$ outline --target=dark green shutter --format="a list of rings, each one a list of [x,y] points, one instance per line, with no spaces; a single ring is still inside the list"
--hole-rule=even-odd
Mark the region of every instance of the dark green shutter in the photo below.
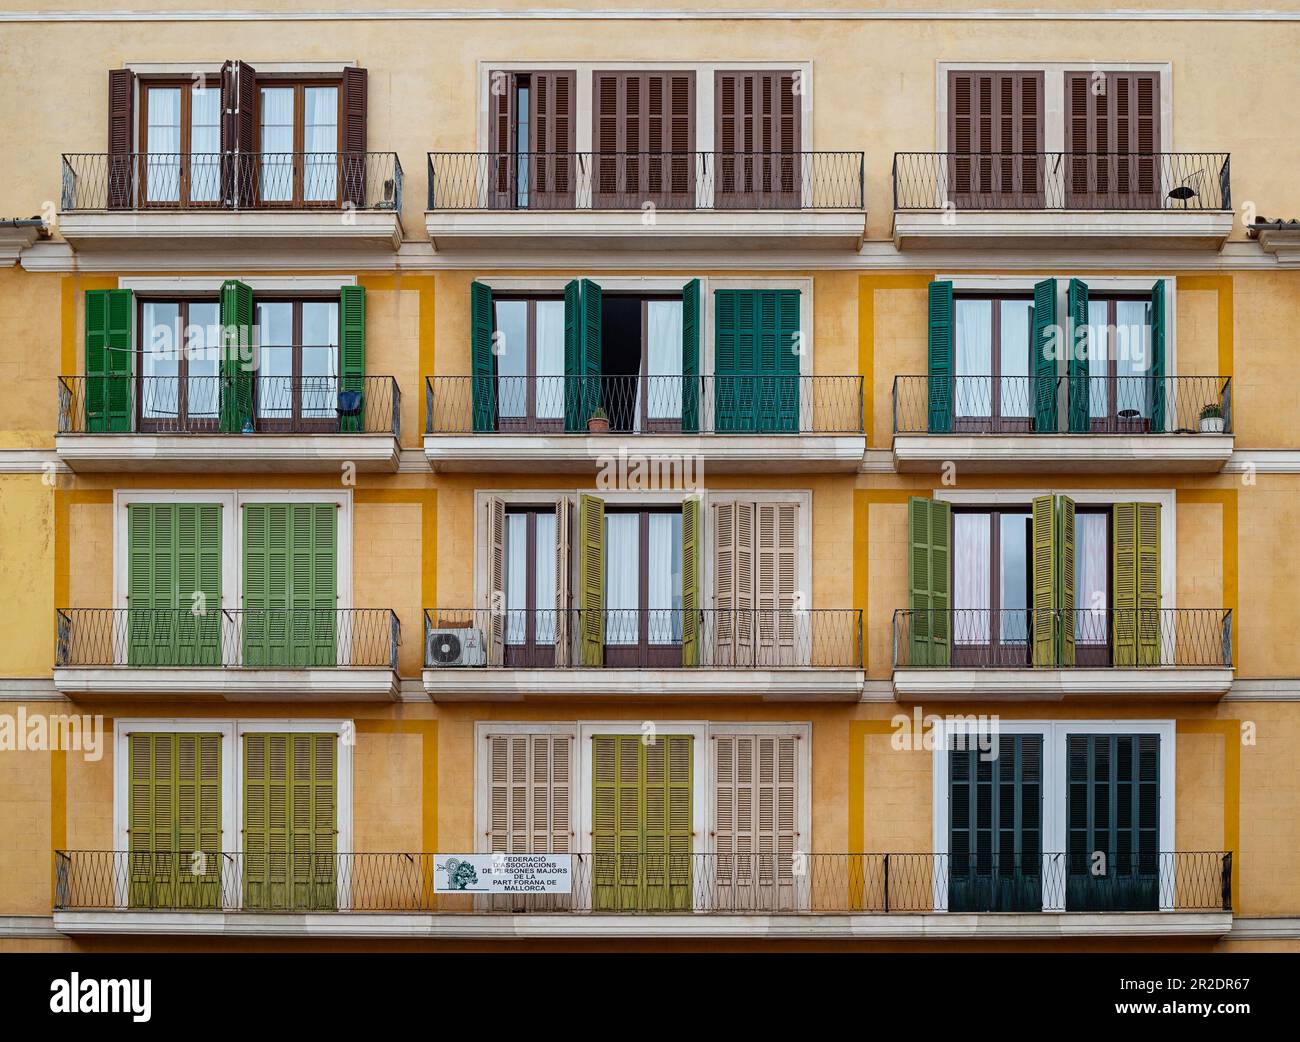
[[[700,281],[694,278],[683,287],[682,351],[682,431],[689,433],[699,432],[700,385],[699,372],[700,328]]]
[[[494,322],[493,293],[490,287],[476,281],[471,284],[471,368],[472,423],[474,433],[491,432],[497,430],[496,357],[493,348]],[[526,345],[515,345],[518,350],[526,349]]]
[[[1056,661],[1059,666],[1072,667],[1076,661],[1075,633],[1077,614],[1075,521],[1075,502],[1067,496],[1059,496],[1056,505],[1055,541],[1056,581],[1056,604],[1058,612],[1056,652]]]
[[[1041,735],[1001,735],[997,737],[996,756],[971,746],[949,749],[949,884],[948,907],[949,912],[1021,912],[1042,910],[1042,860],[1043,740]]]
[[[254,321],[252,291],[249,286],[236,280],[228,280],[222,284],[219,295],[219,307],[222,342],[219,420],[221,431],[229,433],[241,433],[253,423],[253,391],[255,375],[252,365],[253,325]]]
[[[716,429],[721,432],[793,433],[799,430],[799,375],[800,299],[798,290],[717,290],[715,296],[715,399]]]
[[[587,430],[587,422],[596,408],[602,405],[600,380],[602,359],[601,336],[602,290],[596,283],[586,279],[570,281],[565,287],[565,404],[566,432],[581,432]]]
[[[1057,431],[1057,366],[1055,337],[1058,331],[1056,308],[1056,280],[1050,278],[1035,284],[1031,328],[1030,370],[1034,378],[1034,395],[1035,429],[1040,433]]]
[[[359,433],[366,430],[364,411],[366,407],[365,394],[365,291],[363,286],[345,286],[340,288],[339,311],[340,351],[340,391],[355,392],[360,395],[361,411],[354,415],[340,416],[340,431],[344,433]]]
[[[1056,644],[1058,568],[1054,497],[1047,495],[1032,498],[1031,542],[1033,555],[1031,588],[1032,596],[1032,660],[1035,667],[1050,667],[1056,665]]]
[[[221,665],[221,591],[222,509],[219,504],[133,503],[127,509],[128,549],[127,603],[128,661],[132,666],[212,666]]]
[[[1149,370],[1149,398],[1151,428],[1154,433],[1163,433],[1167,428],[1165,371],[1165,336],[1166,322],[1164,280],[1157,280],[1151,289],[1151,354]]]
[[[951,600],[950,596],[951,540],[951,508],[947,502],[916,497],[908,499],[909,549],[908,561],[910,618],[909,649],[909,665],[918,667],[933,666],[949,666],[950,660]]]
[[[1069,432],[1074,433],[1087,433],[1090,429],[1089,354],[1091,350],[1089,328],[1089,287],[1079,279],[1071,279],[1068,288],[1068,310],[1071,327],[1068,338],[1067,387]]]
[[[1153,911],[1159,908],[1159,845],[1160,752],[1158,735],[1069,735],[1067,746],[1067,861],[1066,909],[1070,911]]]
[[[127,289],[86,290],[84,301],[84,365],[86,380],[85,407],[85,430],[89,433],[122,433],[131,431],[133,426],[131,385],[133,341],[132,331],[134,307],[133,292]]]
[[[929,285],[928,343],[928,432],[933,433],[947,433],[951,431],[953,406],[955,309],[952,283],[948,281],[933,281]]]

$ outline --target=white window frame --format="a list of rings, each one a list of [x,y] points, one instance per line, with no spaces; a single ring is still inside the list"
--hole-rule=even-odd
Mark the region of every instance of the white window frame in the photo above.
[[[1000,735],[1038,734],[1043,736],[1042,853],[1066,853],[1068,824],[1067,741],[1070,735],[1093,734],[1155,734],[1160,740],[1159,852],[1175,852],[1176,748],[1176,722],[1172,720],[1098,720],[1012,721],[1000,719],[995,720]],[[950,854],[949,757],[947,724],[940,718],[935,725],[932,764],[933,850],[939,855]],[[1050,876],[1043,874],[1043,912],[1065,912],[1065,894],[1063,886],[1053,888]],[[1160,860],[1160,911],[1173,909],[1165,897],[1174,892],[1173,865]],[[935,912],[948,912],[946,873],[934,872],[933,905]],[[969,740],[970,730],[953,728]]]
[[[119,288],[132,290],[136,295],[154,295],[208,293],[217,294],[224,283],[233,279],[246,284],[255,293],[293,294],[306,297],[337,295],[340,289],[357,285],[357,277],[353,275],[334,276],[294,275],[260,276],[239,274],[223,276],[122,276],[118,281]]]
[[[337,854],[353,854],[353,753],[355,729],[354,720],[271,719],[118,718],[114,720],[113,836],[115,852],[129,851],[129,736],[136,732],[165,733],[218,733],[221,737],[222,854],[232,853],[236,860],[228,887],[223,892],[223,910],[238,911],[242,905],[243,775],[242,737],[246,734],[277,733],[329,733],[337,736],[335,785]],[[337,884],[338,906],[341,911],[350,906],[349,873],[341,873]],[[115,902],[120,907],[127,907],[129,872],[115,879]]]

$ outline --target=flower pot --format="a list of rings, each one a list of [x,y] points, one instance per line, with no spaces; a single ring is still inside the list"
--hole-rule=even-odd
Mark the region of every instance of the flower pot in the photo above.
[[[1225,429],[1225,419],[1221,416],[1205,416],[1200,419],[1200,429],[1202,433],[1223,433]]]
[[[588,420],[588,432],[594,434],[601,434],[608,433],[610,426],[609,419],[593,417]]]

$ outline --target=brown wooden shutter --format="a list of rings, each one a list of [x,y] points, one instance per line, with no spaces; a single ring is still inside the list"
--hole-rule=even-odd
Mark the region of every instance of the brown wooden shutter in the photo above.
[[[504,500],[499,497],[490,497],[486,504],[487,546],[488,558],[488,607],[486,623],[489,665],[502,665],[504,658],[504,626],[505,614],[504,569],[505,542]]]
[[[796,906],[792,857],[799,845],[797,776],[798,738],[785,735],[730,735],[714,737],[714,846],[717,864],[716,882],[719,910],[765,911],[786,910]]]
[[[343,72],[341,89],[342,101],[342,121],[339,144],[343,202],[349,202],[359,208],[366,204],[368,89],[367,69],[348,66]]]
[[[1159,78],[1157,73],[1108,72],[1103,75],[1090,72],[1066,73],[1066,149],[1073,154],[1068,163],[1068,201],[1071,206],[1082,208],[1152,208],[1161,205],[1161,188],[1159,170]]]
[[[528,205],[530,209],[573,209],[575,197],[575,146],[576,74],[573,70],[531,73],[530,143],[533,154],[529,164]]]
[[[514,129],[514,108],[515,78],[513,74],[498,70],[489,72],[489,137],[491,154],[488,158],[487,182],[489,204],[492,208],[503,209],[513,207],[516,178],[513,156],[515,138]]]
[[[714,505],[714,654],[717,665],[753,665],[754,603],[754,504],[750,502],[725,502]]]
[[[260,149],[257,132],[258,93],[255,70],[243,61],[226,61],[221,69],[222,116],[223,182],[225,205],[250,205],[255,202],[257,182],[257,159]]]
[[[695,167],[694,142],[695,78],[693,71],[653,73],[608,72],[594,74],[593,135],[596,171],[593,204],[596,208],[639,208],[647,202],[666,208],[693,208]],[[656,158],[661,154],[672,154],[670,159]]]
[[[715,81],[715,174],[714,203],[716,207],[754,209],[799,208],[802,177],[800,95],[795,93],[795,73],[791,72],[717,72]]]
[[[950,72],[948,107],[949,194],[954,204],[968,209],[998,204],[1029,208],[1043,205],[1043,164],[1044,74],[1040,72],[955,72]]]
[[[755,576],[758,644],[758,664],[762,666],[791,665],[796,663],[796,642],[794,611],[796,597],[798,540],[797,529],[798,505],[791,503],[758,503],[756,513],[757,535],[757,554]]]
[[[107,204],[109,209],[130,209],[134,200],[135,165],[134,148],[135,121],[134,116],[135,76],[130,69],[109,70],[107,185]]]

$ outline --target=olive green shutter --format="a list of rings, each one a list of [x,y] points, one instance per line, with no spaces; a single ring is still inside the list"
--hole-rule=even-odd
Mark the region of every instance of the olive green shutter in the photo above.
[[[1166,326],[1164,280],[1157,280],[1151,289],[1151,353],[1149,371],[1149,400],[1151,428],[1154,433],[1163,433],[1167,429],[1166,402],[1165,330]]]
[[[1089,329],[1089,287],[1079,279],[1071,279],[1068,288],[1068,309],[1070,325],[1068,343],[1067,378],[1068,424],[1070,433],[1084,433],[1090,431],[1089,353],[1091,349]]]
[[[1035,496],[1032,502],[1032,639],[1033,665],[1040,667],[1055,666],[1058,565],[1054,503],[1054,496]]]
[[[219,295],[219,320],[221,328],[220,391],[219,417],[221,431],[229,433],[240,433],[252,424],[254,371],[251,365],[254,321],[252,292],[249,286],[236,280],[228,280],[222,284]]]
[[[658,737],[648,745],[638,743],[643,759],[644,811],[642,817],[642,907],[651,910],[688,910],[692,907],[691,878],[692,832],[693,740],[690,736],[671,735]]]
[[[471,378],[472,428],[475,433],[495,431],[497,406],[496,393],[497,359],[493,350],[494,314],[492,289],[488,286],[476,281],[471,284]],[[515,345],[516,349],[523,350],[527,345]]]
[[[700,644],[702,581],[701,569],[702,533],[702,496],[685,497],[682,506],[682,613],[682,666],[698,666],[700,662]]]
[[[1057,570],[1056,583],[1057,590],[1056,603],[1058,611],[1056,661],[1059,666],[1072,667],[1076,662],[1075,636],[1077,613],[1076,577],[1075,502],[1067,496],[1059,496],[1056,505],[1055,557]]]
[[[360,397],[360,411],[355,415],[340,416],[340,431],[344,433],[359,433],[366,430],[364,411],[366,407],[365,394],[365,291],[363,286],[342,286],[340,290],[339,308],[340,352],[340,391],[356,392]]]
[[[128,842],[130,866],[129,904],[133,907],[170,908],[214,908],[220,906],[222,865],[221,774],[221,736],[215,733],[130,733],[128,740]]]
[[[947,666],[950,662],[951,601],[950,588],[951,507],[947,502],[911,496],[908,501],[909,547],[908,561],[910,624],[910,655],[908,664],[912,666]]]
[[[89,433],[123,433],[132,430],[131,386],[133,341],[132,330],[134,307],[133,291],[127,289],[86,290],[84,301],[84,367],[86,379],[84,430]]]
[[[306,668],[336,666],[337,606],[337,507],[333,504],[265,504],[248,504],[244,509],[243,649],[245,666]]]
[[[1113,652],[1115,666],[1136,666],[1159,665],[1161,660],[1160,575],[1160,503],[1116,503],[1112,508],[1113,579]]]
[[[605,617],[604,608],[604,580],[605,504],[602,498],[584,494],[579,497],[579,574],[578,578],[580,661],[582,666],[595,667],[603,666]]]
[[[1035,284],[1034,291],[1031,330],[1030,370],[1034,377],[1034,394],[1035,428],[1038,432],[1055,432],[1057,428],[1057,366],[1055,337],[1058,332],[1056,310],[1056,280],[1050,278]]]
[[[694,278],[683,286],[682,352],[682,431],[689,433],[699,432],[699,409],[701,397],[699,373],[700,327],[700,281]]]
[[[934,281],[929,284],[928,325],[928,432],[933,433],[949,433],[952,427],[954,367],[954,339],[955,317],[953,285],[950,281]]]

